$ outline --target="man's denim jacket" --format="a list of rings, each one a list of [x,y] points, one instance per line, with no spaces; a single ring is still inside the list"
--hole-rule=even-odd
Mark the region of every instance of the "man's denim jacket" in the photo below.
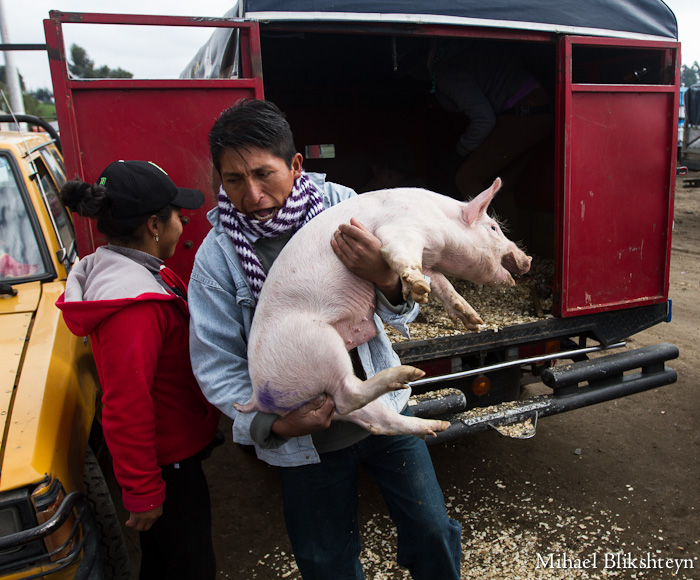
[[[255,303],[240,261],[232,244],[219,220],[218,209],[214,208],[206,215],[213,226],[197,252],[188,289],[188,303],[191,316],[190,329],[190,348],[193,370],[205,397],[225,414],[233,419],[233,436],[235,443],[255,445],[257,456],[272,466],[295,466],[320,461],[310,435],[290,439],[276,449],[264,449],[255,444],[250,435],[250,424],[255,413],[246,414],[236,412],[232,403],[246,404],[252,396],[246,352],[254,311]],[[375,338],[358,347],[358,353],[366,374],[370,377],[383,369],[401,364],[386,335],[379,317],[375,315],[378,332]],[[406,304],[398,315],[385,306],[385,298],[379,296],[376,312],[381,318],[404,334],[408,334],[406,324],[414,319],[419,307],[412,302]],[[357,194],[351,189],[325,181],[325,175],[310,173],[309,177],[323,196],[324,206],[329,207]],[[406,406],[411,389],[403,389],[385,394],[379,399],[388,407],[399,412]]]

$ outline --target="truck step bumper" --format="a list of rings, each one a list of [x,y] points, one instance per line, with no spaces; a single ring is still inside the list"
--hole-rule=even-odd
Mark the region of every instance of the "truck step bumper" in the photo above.
[[[546,370],[542,376],[543,383],[553,389],[553,393],[457,413],[450,418],[451,426],[445,431],[425,442],[431,444],[444,442],[492,428],[507,433],[502,427],[519,424],[530,425],[532,430],[524,429],[528,436],[532,436],[538,418],[568,411],[630,395],[674,383],[677,379],[676,371],[665,366],[665,362],[678,357],[678,348],[673,344],[663,343],[609,355]]]
[[[442,417],[446,417],[465,410],[467,406],[466,396],[461,390],[452,388],[446,388],[441,390],[433,391],[419,395],[413,395],[409,401],[409,406],[414,416],[435,418]]]

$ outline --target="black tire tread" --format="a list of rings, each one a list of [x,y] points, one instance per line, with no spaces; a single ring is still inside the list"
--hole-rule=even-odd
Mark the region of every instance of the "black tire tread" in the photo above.
[[[115,507],[112,500],[106,480],[96,457],[92,450],[88,448],[86,455],[84,470],[84,481],[87,498],[94,516],[100,536],[100,555],[105,580],[131,580],[131,573],[128,552]]]

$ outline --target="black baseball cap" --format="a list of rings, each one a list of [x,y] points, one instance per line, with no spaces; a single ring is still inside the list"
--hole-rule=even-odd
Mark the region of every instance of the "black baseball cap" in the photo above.
[[[97,182],[107,190],[107,196],[111,201],[112,216],[117,219],[128,218],[155,213],[169,205],[187,209],[199,209],[205,202],[204,194],[198,190],[177,187],[164,170],[151,161],[120,161],[113,162],[105,168]]]

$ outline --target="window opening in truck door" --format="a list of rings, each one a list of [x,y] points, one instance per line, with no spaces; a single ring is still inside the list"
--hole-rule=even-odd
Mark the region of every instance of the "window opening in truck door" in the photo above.
[[[214,66],[218,72],[220,65],[228,71],[229,78],[234,78],[234,70],[238,75],[238,65],[222,52],[227,49],[230,38],[237,39],[231,28],[220,28],[204,26],[183,26],[65,23],[62,27],[69,76],[73,79],[82,79],[90,81],[104,79],[136,79],[216,78],[220,75],[211,75],[210,67]],[[119,63],[110,59],[109,52],[105,52],[105,43],[116,42],[124,38],[131,39],[135,45],[140,41],[149,47],[148,54],[127,52],[120,55]],[[74,46],[82,50],[92,63],[80,60],[80,66],[75,65],[73,57]],[[221,45],[217,44],[212,48],[204,45],[212,39],[217,40],[223,38]],[[222,65],[221,58],[227,61]]]
[[[11,164],[6,156],[0,155],[0,281],[13,284],[33,280],[49,271],[42,257],[41,245],[37,236],[39,228],[34,226]]]
[[[573,46],[572,51],[572,80],[574,84],[601,84],[664,85],[673,84],[673,77],[672,72],[668,67],[665,49],[655,49],[600,46]]]

